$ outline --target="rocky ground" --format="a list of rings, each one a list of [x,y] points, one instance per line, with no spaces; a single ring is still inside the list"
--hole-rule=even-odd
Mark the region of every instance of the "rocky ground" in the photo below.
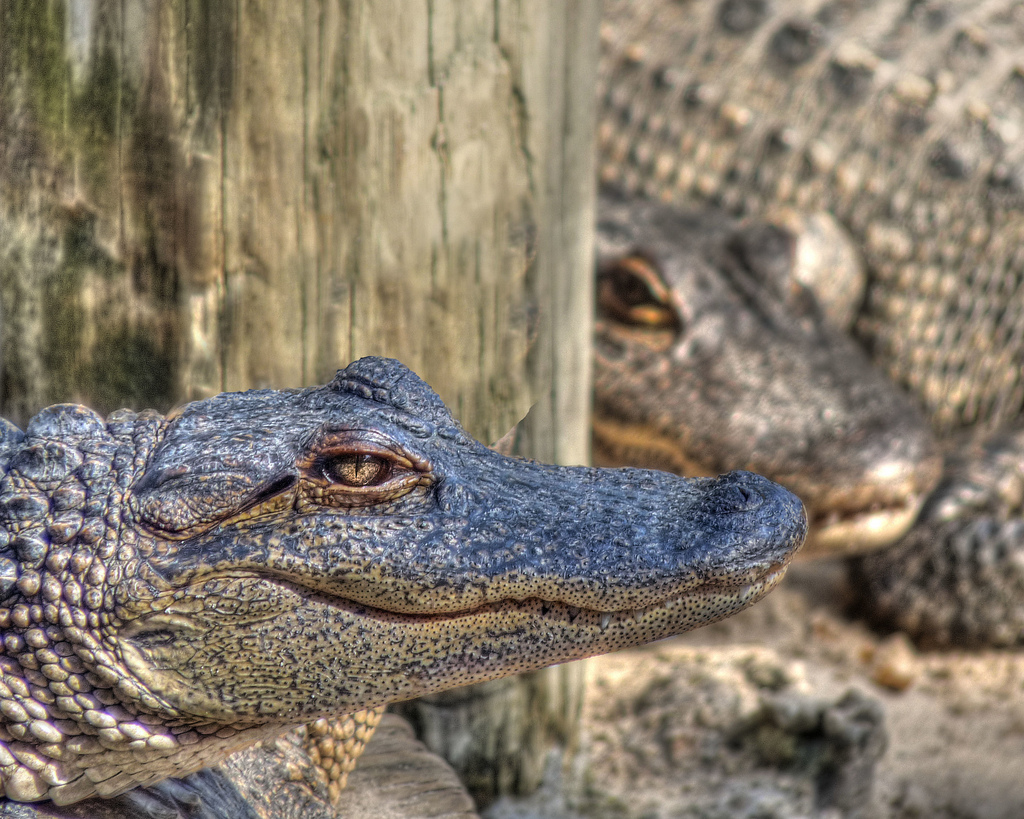
[[[769,819],[862,817],[866,819],[995,819],[1024,817],[1024,652],[920,652],[902,635],[878,635],[844,614],[845,576],[839,564],[798,566],[775,593],[743,614],[692,634],[650,646],[591,660],[582,750],[568,770],[553,759],[546,787],[529,800],[499,802],[484,815],[489,819],[697,819]]]

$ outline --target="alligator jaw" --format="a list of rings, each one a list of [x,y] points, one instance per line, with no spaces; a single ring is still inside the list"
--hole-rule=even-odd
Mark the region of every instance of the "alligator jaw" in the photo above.
[[[533,599],[488,605],[462,615],[433,617],[426,626],[444,645],[451,630],[485,635],[471,654],[459,658],[453,666],[449,657],[429,672],[427,663],[417,662],[404,669],[410,688],[396,699],[405,699],[438,690],[436,675],[438,670],[470,677],[473,682],[503,677],[510,662],[506,647],[510,639],[514,642],[524,640],[532,645],[531,654],[515,663],[516,671],[525,672],[556,663],[584,658],[662,639],[729,617],[759,600],[776,586],[786,572],[788,562],[761,573],[753,582],[708,584],[639,609],[600,611]]]
[[[835,512],[819,517],[811,517],[808,536],[800,559],[812,559],[824,556],[844,556],[868,552],[893,544],[909,530],[916,520],[926,496],[922,493],[907,498],[905,505],[878,508],[846,515]]]
[[[280,580],[274,582],[304,598],[301,611],[291,612],[279,622],[285,632],[297,622],[317,622],[342,634],[358,632],[353,642],[391,640],[396,647],[392,662],[374,666],[365,655],[340,645],[342,653],[353,654],[346,663],[331,669],[339,685],[351,684],[353,678],[387,678],[390,684],[375,692],[380,704],[407,699],[458,684],[493,679],[514,671],[525,671],[657,640],[728,617],[761,599],[780,582],[800,541],[779,562],[704,584],[696,584],[681,593],[636,609],[603,611],[536,599],[495,601],[468,611],[431,614],[393,613],[325,596]],[[182,748],[165,732],[166,757],[152,750],[145,771],[127,754],[118,755],[124,771],[107,781],[92,781],[110,769],[112,760],[95,757],[82,762],[49,796],[60,805],[97,793],[110,797],[133,786],[155,782],[168,775],[181,776],[222,759],[239,748],[280,733],[293,721],[287,713],[274,713],[282,704],[275,698],[267,698],[261,723],[228,720],[223,713],[208,725],[221,727],[216,732],[199,724],[200,742]],[[131,644],[132,637],[173,624],[188,631],[188,619],[160,613],[126,630],[122,656],[140,679],[162,690],[169,700],[184,699],[195,710],[205,703],[177,672],[153,669]],[[330,661],[327,655],[335,646],[323,644],[316,662]],[[359,704],[373,706],[364,692],[358,692]],[[206,698],[205,704],[216,710],[217,704]]]
[[[211,666],[235,637],[222,627],[175,614],[173,605],[124,629],[124,654],[137,679],[160,694],[174,709],[244,730],[267,718],[283,724],[403,700],[462,684],[481,681],[662,639],[727,617],[758,601],[781,581],[800,541],[796,539],[776,561],[761,563],[705,581],[695,578],[682,579],[678,590],[641,606],[608,610],[531,597],[496,600],[461,611],[394,612],[312,590],[282,578],[238,578],[266,600],[277,592],[283,608],[247,625],[253,679],[277,667],[277,655],[261,653],[258,647],[309,622],[323,622],[337,639],[321,639],[300,675],[292,673],[291,687],[296,693],[263,698],[258,714],[232,715],[204,677],[190,672],[197,665]],[[164,647],[171,642],[170,629],[190,661],[176,668],[172,664],[178,652],[162,648],[154,652],[138,646],[150,635],[161,635]],[[303,712],[310,697],[323,697],[325,689],[330,695],[330,707]],[[225,578],[206,577],[197,588],[207,588]],[[205,645],[218,645],[218,650],[206,654]]]

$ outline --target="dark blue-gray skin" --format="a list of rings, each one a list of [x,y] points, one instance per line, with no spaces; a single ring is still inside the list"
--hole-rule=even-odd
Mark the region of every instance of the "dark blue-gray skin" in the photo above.
[[[806,534],[805,513],[798,498],[764,478],[745,472],[691,480],[653,471],[555,467],[502,456],[468,437],[430,387],[396,361],[368,358],[355,362],[324,386],[300,390],[233,393],[190,404],[168,415],[120,411],[105,419],[80,406],[54,406],[33,417],[24,433],[7,423],[0,444],[0,621],[3,631],[0,692],[0,782],[7,800],[67,803],[120,793],[191,773],[257,741],[321,718],[339,718],[417,695],[660,639],[727,616],[754,602],[775,585]],[[336,766],[356,752],[375,719],[353,717],[359,742],[320,764]]]

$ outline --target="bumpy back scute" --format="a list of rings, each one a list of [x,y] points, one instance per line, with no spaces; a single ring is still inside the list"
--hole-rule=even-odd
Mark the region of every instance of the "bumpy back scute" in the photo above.
[[[101,417],[79,406],[64,405],[47,408],[33,418],[17,445],[8,447],[8,461],[0,482],[0,602],[40,610],[37,600],[48,562],[53,564],[48,588],[55,588],[68,579],[65,575],[74,542],[85,548],[100,539],[103,517],[109,490],[110,452],[112,445]],[[74,564],[80,567],[92,560],[80,558]],[[17,440],[17,435],[5,435],[4,440]],[[94,518],[86,528],[86,518]]]
[[[30,420],[26,430],[26,437],[62,441],[86,440],[102,438],[107,435],[106,425],[101,416],[86,407],[72,404],[58,404],[43,409]]]
[[[110,581],[100,553],[116,549],[117,533],[110,530],[111,497],[115,494],[115,459],[133,446],[111,435],[101,417],[81,407],[67,405],[47,408],[32,419],[23,435],[13,428],[0,428],[0,450],[7,461],[0,482],[0,719],[0,788],[9,799],[30,800],[47,796],[53,786],[77,778],[63,769],[61,749],[73,746],[85,753],[101,750],[88,720],[118,703],[116,663],[102,636],[112,616],[107,589]]]
[[[418,376],[398,361],[372,357],[357,360],[338,372],[329,386],[332,390],[353,395],[388,406],[427,420],[441,429],[451,431],[461,438],[461,428],[439,396]]]

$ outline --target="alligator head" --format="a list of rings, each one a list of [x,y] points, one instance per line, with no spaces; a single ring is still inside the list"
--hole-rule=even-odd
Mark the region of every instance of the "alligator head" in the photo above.
[[[0,779],[8,798],[66,803],[183,775],[289,726],[657,639],[727,616],[756,600],[777,582],[805,533],[804,509],[792,494],[765,479],[746,473],[690,480],[652,471],[554,467],[502,456],[471,440],[428,386],[395,361],[363,358],[323,387],[226,394],[185,406],[169,416],[122,411],[105,420],[78,406],[53,407],[34,417],[24,434],[8,425],[0,442],[0,612],[5,646],[0,661]]]
[[[793,277],[793,236],[770,224],[739,225],[720,213],[686,214],[659,203],[620,202],[604,197],[599,227],[598,314],[595,345],[595,460],[604,465],[634,464],[667,469],[691,476],[746,468],[770,477],[798,494],[807,506],[810,523],[806,555],[862,551],[891,543],[911,526],[926,495],[938,480],[942,462],[923,414],[875,368],[851,338],[826,320],[812,292]]]

